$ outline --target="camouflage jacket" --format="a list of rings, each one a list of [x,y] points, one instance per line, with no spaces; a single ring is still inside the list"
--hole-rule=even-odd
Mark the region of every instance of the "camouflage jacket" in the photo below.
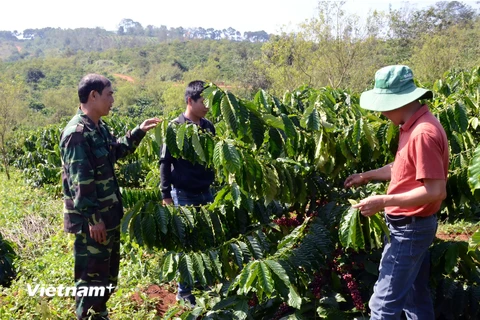
[[[62,180],[64,204],[64,230],[71,233],[86,232],[89,225],[97,224],[100,220],[104,222],[107,230],[113,229],[118,226],[123,215],[123,209],[119,187],[114,171],[114,163],[119,159],[133,152],[145,134],[138,126],[125,136],[118,139],[113,136],[104,122],[100,120],[98,126],[79,109],[77,113],[66,126],[61,134],[60,149],[62,161]]]

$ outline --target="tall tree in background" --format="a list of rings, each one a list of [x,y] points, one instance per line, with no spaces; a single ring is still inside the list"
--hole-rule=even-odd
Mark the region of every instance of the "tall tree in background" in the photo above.
[[[0,151],[4,168],[8,179],[10,179],[9,171],[8,167],[9,163],[7,145],[7,141],[12,131],[19,122],[20,122],[24,115],[24,109],[22,97],[23,91],[23,84],[17,79],[0,78]]]
[[[317,17],[311,19],[300,26],[300,31],[295,33],[285,33],[280,36],[273,37],[263,48],[265,68],[270,77],[274,87],[281,90],[292,89],[302,84],[307,84],[314,87],[329,86],[336,88],[349,86],[355,89],[363,89],[368,80],[364,75],[375,70],[381,61],[371,61],[372,51],[376,44],[377,33],[381,31],[380,25],[383,15],[374,15],[363,24],[357,15],[347,13],[343,8],[345,2],[320,1],[318,6],[319,12]]]
[[[403,56],[404,62],[412,66],[421,81],[428,82],[442,78],[444,73],[452,68],[463,69],[469,69],[477,65],[480,61],[479,57],[480,51],[478,44],[480,40],[480,33],[478,28],[480,24],[479,17],[471,7],[458,1],[441,1],[427,8],[413,11],[407,7],[397,10],[390,10],[390,29],[392,41],[396,42],[399,54]]]
[[[311,51],[316,62],[313,70],[317,77],[325,77],[324,81],[327,81],[331,87],[336,88],[343,85],[355,61],[361,59],[361,41],[362,35],[359,26],[359,20],[358,16],[348,15],[342,8],[345,2],[337,2],[321,1],[319,4],[319,14],[317,18],[311,19],[309,23],[303,25],[303,30],[300,35],[304,40],[312,43]]]
[[[132,20],[133,19],[122,19],[120,23],[119,24],[117,33],[121,35],[125,34],[126,35],[132,35],[143,36],[145,32],[144,29],[140,23]]]
[[[473,27],[473,22],[475,18],[475,10],[470,6],[458,1],[440,1],[427,9],[420,11],[424,17],[424,22],[429,31],[434,32],[445,30],[452,26],[467,27]]]
[[[393,64],[406,64],[411,65],[419,80],[431,82],[442,77],[445,72],[453,68],[470,69],[479,63],[480,50],[478,45],[480,34],[480,19],[478,13],[469,6],[457,1],[439,2],[429,7],[418,9],[413,5],[407,3],[401,8],[384,12],[373,11],[363,18],[345,11],[345,1],[320,1],[318,7],[318,15],[299,26],[298,31],[288,32],[272,37],[262,48],[262,61],[258,63],[277,94],[306,84],[315,87],[329,86],[335,88],[343,88],[347,87],[356,91],[362,91],[372,83],[366,74],[372,74],[380,67]]]
[[[442,79],[446,71],[454,69],[462,70],[468,70],[480,64],[480,48],[477,43],[480,43],[480,19],[477,23],[477,28],[470,29],[466,29],[459,26],[453,26],[443,32],[430,35],[424,35],[414,46],[412,55],[408,63],[414,68],[419,80],[425,83],[431,82],[435,79]]]
[[[472,28],[478,16],[471,7],[461,2],[455,1],[440,1],[431,6],[424,9],[418,9],[408,3],[398,9],[390,9],[389,14],[389,38],[392,43],[391,47],[394,48],[393,55],[398,56],[402,62],[406,62],[413,53],[412,51],[418,41],[422,41],[422,38],[437,34],[455,26],[461,28]]]

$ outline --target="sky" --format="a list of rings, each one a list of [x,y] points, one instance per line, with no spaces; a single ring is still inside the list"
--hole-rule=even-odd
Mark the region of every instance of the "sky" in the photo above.
[[[35,29],[49,27],[66,29],[99,27],[109,30],[117,30],[121,20],[125,18],[138,22],[144,27],[151,25],[158,27],[165,25],[169,27],[182,27],[186,28],[197,27],[220,29],[231,27],[241,32],[263,30],[269,33],[278,33],[282,30],[291,30],[307,19],[314,17],[317,13],[318,0],[224,0],[216,1],[182,0],[84,0],[78,1],[56,0],[23,0],[18,3],[14,1],[4,1],[0,7],[0,30],[16,31],[21,32],[26,29]],[[348,11],[363,16],[373,9],[388,11],[389,3],[394,8],[401,8],[406,2],[398,0],[369,0],[365,1],[348,0],[345,7]],[[417,8],[434,4],[438,1],[420,0],[409,2]],[[476,1],[461,1],[477,9]]]

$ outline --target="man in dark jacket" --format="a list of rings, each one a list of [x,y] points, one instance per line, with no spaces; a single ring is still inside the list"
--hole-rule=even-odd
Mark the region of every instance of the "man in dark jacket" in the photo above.
[[[107,78],[96,74],[87,74],[79,83],[78,92],[80,103],[79,110],[66,126],[61,135],[60,148],[62,163],[62,178],[64,205],[64,230],[75,234],[74,251],[75,263],[74,274],[77,291],[76,300],[76,314],[78,319],[108,319],[107,302],[117,283],[120,258],[120,237],[119,226],[123,213],[123,209],[119,187],[114,172],[114,163],[119,159],[133,152],[147,131],[155,127],[161,120],[154,118],[146,120],[122,138],[116,139],[100,117],[108,115],[114,101],[111,83]],[[101,288],[101,291],[89,290],[94,288]],[[91,292],[100,293],[92,296]]]
[[[177,159],[173,157],[166,146],[164,144],[162,151],[160,162],[161,180],[161,189],[164,205],[192,205],[197,206],[206,204],[213,201],[213,197],[211,192],[210,187],[214,180],[214,171],[198,163],[194,164],[187,160],[181,158]],[[204,89],[205,82],[196,80],[189,83],[185,93],[186,111],[172,121],[178,124],[189,123],[193,123],[197,125],[203,130],[210,132],[215,136],[215,129],[212,123],[204,118],[209,109],[204,106],[204,99],[201,95]],[[191,293],[191,288],[179,283],[179,290],[177,298],[189,301],[193,306],[195,303],[195,298]]]

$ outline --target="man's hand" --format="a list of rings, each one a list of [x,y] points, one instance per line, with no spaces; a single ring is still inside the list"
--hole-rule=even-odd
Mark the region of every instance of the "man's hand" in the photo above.
[[[385,207],[386,196],[384,195],[375,195],[362,200],[357,204],[351,207],[359,209],[362,215],[368,217],[373,215],[383,210]]]
[[[170,198],[166,198],[162,200],[163,205],[173,205],[173,200]]]
[[[90,236],[93,239],[97,242],[100,243],[102,243],[106,241],[106,230],[105,225],[103,221],[102,221],[97,224],[89,226]]]
[[[358,186],[363,185],[369,182],[369,178],[368,180],[364,175],[364,173],[359,173],[361,174],[355,174],[351,175],[345,180],[344,185],[345,188],[349,188],[353,186],[357,187]]]
[[[151,118],[146,120],[140,125],[140,129],[145,132],[146,132],[153,128],[157,126],[158,123],[162,122],[162,120],[158,118]]]

